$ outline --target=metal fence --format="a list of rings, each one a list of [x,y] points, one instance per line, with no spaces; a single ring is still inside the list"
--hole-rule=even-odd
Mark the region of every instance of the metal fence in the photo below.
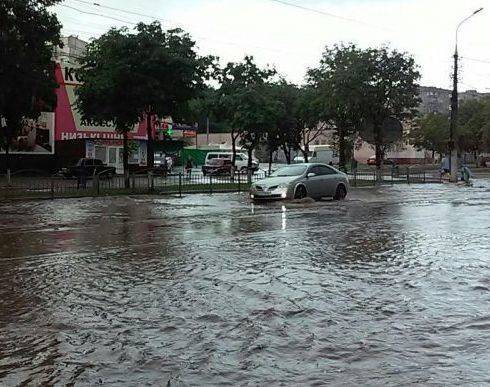
[[[74,179],[57,176],[30,176],[12,175],[9,183],[5,176],[0,177],[0,199],[31,198],[41,199],[46,198],[58,198],[128,194],[170,194],[179,195],[191,193],[239,192],[249,189],[249,181],[254,182],[267,176],[267,172],[259,171],[250,176],[246,174],[237,172],[232,175],[215,176],[211,175],[205,176],[199,172],[169,174],[164,176],[150,173],[140,174],[130,174],[129,179],[129,188],[126,184],[125,178],[119,175],[110,178],[104,175],[97,175],[84,179]]]
[[[77,179],[69,179],[58,176],[42,176],[41,174],[26,176],[20,173],[14,174],[8,182],[5,176],[0,176],[0,199],[30,198],[41,199],[93,196],[99,196],[125,194],[168,194],[179,195],[193,193],[239,192],[249,190],[249,181],[256,181],[269,176],[266,171],[260,170],[250,176],[236,171],[235,175],[217,176],[210,175],[204,176],[201,172],[193,171],[189,174],[183,173],[169,174],[165,176],[150,173],[129,175],[129,188],[125,183],[124,177],[119,175],[110,178],[101,174],[83,180]],[[407,168],[389,171],[385,170],[377,174],[375,170],[371,171],[359,171],[348,174],[351,186],[353,187],[372,186],[382,184],[388,184],[441,183],[441,176],[438,170],[415,170]]]
[[[367,171],[357,171],[348,173],[350,183],[352,187],[371,186],[382,184],[409,184],[432,183],[442,183],[442,176],[439,170],[435,169],[426,169],[420,170],[408,168],[396,168],[398,169],[375,171],[377,170]]]

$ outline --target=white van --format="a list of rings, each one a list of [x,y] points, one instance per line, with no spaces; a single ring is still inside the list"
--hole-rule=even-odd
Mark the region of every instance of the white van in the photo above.
[[[324,145],[320,145],[314,147],[313,151],[309,160],[309,162],[316,163],[323,163],[327,164],[331,163],[338,166],[339,160],[337,151],[331,147],[327,145],[323,146]]]
[[[244,153],[236,153],[235,161],[235,165],[237,170],[245,170],[248,165],[248,156]],[[228,159],[232,159],[234,153],[230,152],[208,152],[205,159],[205,164],[208,164],[209,160],[219,158]],[[256,160],[252,160],[252,169],[257,171],[258,167],[258,163]]]

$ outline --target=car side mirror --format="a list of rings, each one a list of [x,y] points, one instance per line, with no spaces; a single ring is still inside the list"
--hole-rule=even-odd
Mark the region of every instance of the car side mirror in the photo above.
[[[307,178],[310,178],[316,176],[316,174],[312,172],[311,172],[307,174]]]

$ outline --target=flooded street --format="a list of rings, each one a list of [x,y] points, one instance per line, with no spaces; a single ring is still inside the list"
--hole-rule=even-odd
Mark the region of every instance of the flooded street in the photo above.
[[[484,385],[490,382],[490,180],[477,180],[473,188],[444,185],[404,185],[354,190],[345,202],[274,203],[253,206],[243,194],[190,195],[182,198],[146,197],[89,198],[0,204],[0,386],[33,385],[112,385],[116,386],[171,385],[405,385],[413,383],[441,385]]]

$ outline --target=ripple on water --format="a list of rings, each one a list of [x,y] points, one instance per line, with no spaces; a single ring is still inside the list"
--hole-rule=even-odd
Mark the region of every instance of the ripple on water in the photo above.
[[[488,227],[490,197],[487,188],[460,188],[431,185],[352,191],[352,199],[344,203],[327,202],[253,207],[240,195],[189,196],[181,199],[126,198],[75,200],[10,205],[5,219],[0,221],[0,259],[0,385],[103,384],[126,385],[239,385],[362,385],[457,384],[480,385],[489,383],[488,368],[490,333],[489,295],[490,271],[487,251],[490,247]]]

